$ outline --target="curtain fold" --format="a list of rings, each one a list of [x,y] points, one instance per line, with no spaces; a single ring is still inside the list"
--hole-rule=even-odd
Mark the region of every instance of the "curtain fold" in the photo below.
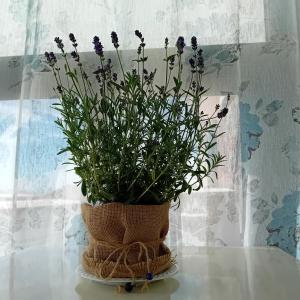
[[[206,67],[204,85],[209,88],[208,94],[210,103],[221,102],[227,91],[232,94],[229,114],[223,125],[227,134],[218,146],[227,156],[227,163],[220,171],[220,180],[214,185],[207,184],[205,189],[191,195],[182,195],[181,207],[171,212],[171,229],[168,242],[176,248],[183,245],[248,246],[275,245],[295,256],[300,256],[298,244],[299,235],[300,170],[299,29],[300,4],[298,0],[283,1],[277,0],[223,0],[113,1],[84,1],[2,0],[1,21],[0,79],[0,255],[38,245],[57,245],[67,252],[75,255],[86,242],[86,233],[80,214],[80,203],[84,200],[74,183],[76,176],[61,164],[68,157],[55,155],[64,143],[63,137],[54,123],[57,113],[50,108],[56,97],[52,89],[55,85],[49,68],[44,62],[43,51],[56,50],[53,39],[56,35],[62,37],[67,48],[71,45],[67,40],[68,33],[73,32],[78,39],[81,58],[91,74],[97,67],[97,57],[93,54],[91,41],[94,35],[99,35],[103,41],[107,57],[111,57],[117,73],[119,69],[110,41],[110,33],[113,29],[119,33],[122,60],[127,61],[126,69],[133,69],[137,43],[134,35],[134,29],[141,29],[146,39],[148,60],[147,69],[158,68],[158,74],[162,71],[163,45],[165,36],[169,37],[170,43],[174,45],[178,35],[183,35],[188,43],[191,36],[196,35],[203,46]],[[187,47],[185,65],[191,51]],[[190,77],[188,70],[184,76],[187,83]]]

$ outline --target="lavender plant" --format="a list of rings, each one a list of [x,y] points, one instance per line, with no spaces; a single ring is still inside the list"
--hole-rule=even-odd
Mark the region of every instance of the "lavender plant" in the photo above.
[[[225,157],[219,153],[211,150],[215,147],[218,138],[223,132],[217,133],[222,118],[228,113],[227,103],[225,107],[216,106],[213,113],[209,115],[201,110],[206,90],[202,83],[204,69],[203,50],[198,46],[196,37],[192,37],[191,42],[192,56],[189,60],[191,79],[188,86],[184,86],[182,78],[185,42],[183,37],[178,37],[173,54],[169,46],[169,41],[167,37],[164,44],[165,56],[163,60],[165,67],[164,82],[159,84],[155,82],[156,69],[150,71],[146,69],[145,41],[141,32],[136,29],[135,34],[139,41],[135,62],[136,69],[125,72],[119,53],[119,41],[116,32],[111,32],[111,40],[116,52],[121,71],[118,75],[113,72],[112,60],[105,57],[102,43],[97,35],[93,39],[94,50],[99,59],[99,67],[91,75],[87,74],[81,61],[75,36],[71,33],[69,37],[74,49],[70,54],[65,53],[63,41],[58,37],[54,38],[63,60],[64,72],[61,71],[61,64],[53,52],[45,53],[46,60],[51,67],[57,83],[58,102],[52,106],[61,113],[56,122],[66,138],[66,146],[58,153],[69,152],[70,156],[68,163],[73,165],[75,172],[79,175],[82,193],[90,203],[99,203],[119,202],[130,204],[158,204],[174,201],[179,205],[179,195],[184,192],[190,193],[201,188],[205,178],[213,179],[217,174],[216,170],[224,161]],[[91,82],[94,75],[98,83],[97,88]],[[66,85],[63,78],[68,78]],[[77,67],[72,67],[75,61]]]

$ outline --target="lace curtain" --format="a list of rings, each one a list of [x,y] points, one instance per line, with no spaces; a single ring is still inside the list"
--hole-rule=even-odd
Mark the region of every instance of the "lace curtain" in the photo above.
[[[299,234],[298,207],[300,199],[300,162],[299,43],[299,2],[295,0],[284,1],[276,0],[225,0],[111,1],[97,0],[85,1],[3,0],[0,15],[1,34],[0,65],[0,255],[40,245],[61,247],[65,253],[77,255],[78,249],[86,243],[86,234],[80,214],[80,203],[84,200],[74,183],[76,176],[62,165],[68,155],[56,156],[65,140],[54,123],[57,114],[49,106],[55,101],[52,89],[54,82],[42,55],[45,50],[56,50],[52,39],[57,35],[67,40],[68,33],[73,32],[78,40],[82,59],[91,72],[97,65],[91,42],[93,35],[99,35],[107,52],[112,50],[109,34],[113,30],[118,31],[122,59],[128,61],[127,69],[132,67],[131,59],[135,57],[137,43],[133,34],[135,29],[141,30],[145,36],[150,60],[147,67],[157,66],[163,57],[162,45],[166,35],[174,45],[178,35],[183,35],[187,41],[195,34],[203,47],[206,67],[205,72],[205,86],[210,88],[208,93],[210,104],[221,103],[227,91],[231,93],[230,111],[223,125],[227,133],[219,144],[220,150],[227,154],[226,166],[219,170],[220,179],[214,186],[208,183],[204,189],[191,195],[182,195],[181,208],[171,212],[171,226],[168,243],[176,248],[185,245],[258,246],[275,245],[296,256],[300,254],[298,243]],[[188,72],[184,80],[189,81]],[[187,58],[190,50],[186,49]]]

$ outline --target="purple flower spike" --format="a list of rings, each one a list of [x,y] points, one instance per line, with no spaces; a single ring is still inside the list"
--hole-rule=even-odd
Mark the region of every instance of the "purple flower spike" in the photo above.
[[[100,42],[100,40],[98,36],[94,36],[93,40],[93,44],[96,44]]]
[[[140,39],[144,38],[143,37],[142,34],[139,30],[135,30],[135,35]]]
[[[197,43],[197,39],[194,35],[191,39],[191,45],[193,50],[196,51],[198,46]]]
[[[119,47],[118,41],[118,37],[116,32],[113,31],[111,34],[111,39],[113,44],[116,49]]]
[[[189,62],[192,68],[195,68],[195,61],[192,57],[191,59],[190,57]]]
[[[103,48],[104,48],[98,36],[95,36],[93,39],[93,41],[95,53],[101,57],[103,57]]]
[[[69,36],[70,41],[73,43],[77,42],[76,41],[75,37],[73,33],[70,33]]]
[[[169,43],[168,37],[166,37],[165,40],[165,48],[167,48]]]
[[[180,36],[179,36],[177,40],[176,45],[178,51],[176,51],[180,54],[184,53],[183,52],[183,50],[185,46],[184,37]]]
[[[73,33],[70,33],[69,36],[69,38],[72,43],[73,47],[75,47],[75,49],[78,45],[76,41],[76,39]]]
[[[55,61],[56,63],[57,60],[55,54],[52,52],[50,52],[49,55],[50,59]]]
[[[96,53],[96,54],[100,56],[103,56],[103,47],[100,41],[97,45],[96,44],[94,48]]]
[[[198,52],[197,66],[202,69],[203,67],[204,69],[204,59],[202,54],[202,50],[201,48]]]
[[[220,119],[226,116],[228,112],[229,111],[227,107],[223,108],[217,115],[218,118]]]
[[[56,57],[53,52],[45,52],[44,54],[48,64],[52,67],[54,66],[57,61]]]
[[[141,51],[142,49],[140,45],[139,46],[137,50],[137,54],[140,55],[141,53]]]
[[[63,51],[64,45],[62,42],[62,39],[58,38],[60,37],[55,37],[55,39],[54,40],[57,45],[57,47]]]
[[[71,54],[72,58],[77,62],[79,62],[80,58],[77,52],[76,51],[72,51]]]
[[[74,51],[73,51],[70,53],[72,57],[73,58],[75,59],[77,56],[76,52]]]

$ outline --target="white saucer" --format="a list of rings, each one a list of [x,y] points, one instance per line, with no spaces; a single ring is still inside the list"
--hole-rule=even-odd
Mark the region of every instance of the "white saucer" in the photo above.
[[[104,284],[109,285],[122,285],[132,281],[132,278],[113,278],[109,280],[103,279],[100,278],[88,273],[83,269],[82,265],[79,265],[76,269],[76,273],[80,275],[81,277]],[[179,269],[176,263],[171,268],[159,274],[153,276],[153,278],[151,282],[165,279],[174,276],[178,271]],[[137,283],[142,283],[146,281],[146,279],[142,278],[139,278],[135,279],[136,284]]]

